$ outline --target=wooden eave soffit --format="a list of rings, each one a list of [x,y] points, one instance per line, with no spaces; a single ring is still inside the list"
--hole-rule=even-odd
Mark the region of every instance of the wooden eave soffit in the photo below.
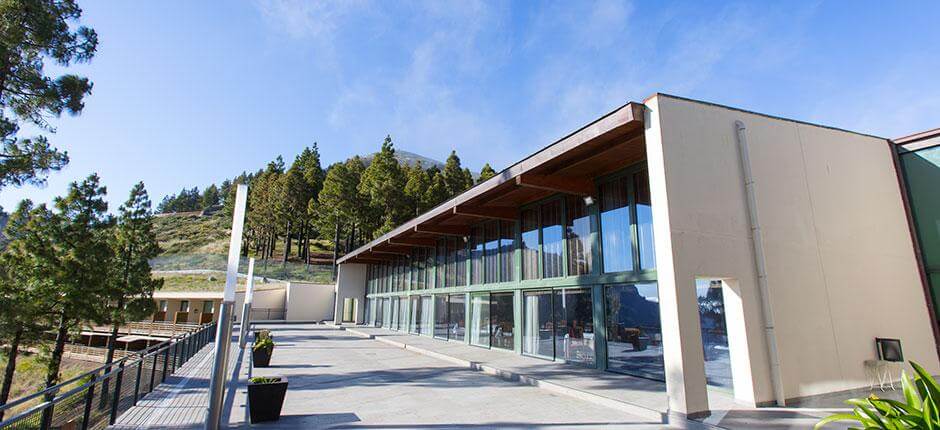
[[[414,231],[420,233],[454,236],[460,236],[462,237],[470,235],[470,228],[465,226],[424,226],[418,225],[414,227]]]
[[[431,248],[435,247],[437,243],[435,239],[421,238],[396,238],[388,240],[389,245],[397,245],[417,247],[422,247]]]
[[[376,254],[382,254],[405,255],[411,255],[410,248],[406,247],[394,246],[384,246],[381,248],[370,248],[370,252]]]
[[[588,179],[532,174],[521,174],[514,179],[517,186],[546,190],[582,196],[590,196],[595,194],[595,187],[594,182]]]
[[[453,209],[453,214],[458,215],[462,215],[490,219],[494,219],[514,221],[519,218],[519,211],[513,208],[499,207],[460,206],[455,206]]]

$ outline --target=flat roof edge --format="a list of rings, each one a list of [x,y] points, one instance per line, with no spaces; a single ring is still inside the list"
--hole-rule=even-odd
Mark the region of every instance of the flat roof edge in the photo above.
[[[935,137],[940,136],[940,128],[936,128],[927,130],[890,140],[895,144],[900,145],[912,143],[923,140],[929,139]]]

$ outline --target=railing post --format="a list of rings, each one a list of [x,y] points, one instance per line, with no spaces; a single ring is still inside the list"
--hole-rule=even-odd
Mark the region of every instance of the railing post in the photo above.
[[[177,364],[178,358],[179,343],[178,341],[172,344],[173,354],[172,369],[172,373],[175,373],[178,366]]]
[[[167,373],[170,355],[169,357],[170,348],[170,344],[169,346],[168,344],[164,352],[163,368],[162,373],[161,379],[161,383],[165,381]]]
[[[125,361],[121,361],[119,364],[117,374],[115,378],[115,383],[114,394],[112,398],[112,402],[109,422],[112,426],[116,421],[120,397],[121,388],[124,370],[124,365]]]
[[[51,427],[51,423],[53,416],[53,412],[54,404],[53,402],[55,394],[53,394],[49,400],[49,406],[43,409],[41,417],[40,430],[47,430]]]
[[[155,351],[152,355],[151,371],[150,384],[148,393],[153,391],[154,389],[154,385],[155,375],[157,363],[157,357],[158,355]]]
[[[94,378],[93,378],[85,396],[85,402],[81,430],[87,430],[89,426],[89,422],[92,409],[92,404],[94,401],[94,392],[95,382]]]
[[[139,398],[140,385],[143,367],[144,363],[144,359],[142,357],[138,363],[136,377],[134,393],[133,401],[133,405],[136,406]]]

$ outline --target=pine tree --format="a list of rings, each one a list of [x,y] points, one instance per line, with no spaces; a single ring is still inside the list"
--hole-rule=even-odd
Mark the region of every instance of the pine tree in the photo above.
[[[391,137],[387,136],[380,151],[373,158],[370,164],[363,173],[359,188],[359,193],[368,198],[369,204],[370,220],[374,220],[377,225],[375,234],[380,235],[392,229],[409,218],[408,207],[406,203],[404,194],[405,176],[398,161],[395,157],[395,152]]]
[[[439,172],[434,174],[430,182],[430,185],[427,189],[424,195],[424,200],[423,204],[429,209],[438,205],[451,198],[451,196],[447,188],[446,181],[442,173]]]
[[[497,174],[495,170],[487,163],[486,163],[481,170],[480,174],[476,182],[478,184],[484,182],[489,179],[493,177]]]
[[[406,167],[407,180],[404,189],[405,194],[411,215],[415,216],[425,212],[430,208],[426,204],[425,194],[430,184],[430,178],[427,171],[423,167],[419,160],[413,167]]]
[[[204,190],[202,194],[201,199],[200,205],[202,209],[208,208],[220,204],[220,194],[218,189],[215,184],[212,184]]]
[[[6,185],[45,184],[45,175],[52,171],[59,170],[69,162],[67,154],[52,147],[45,136],[17,138],[21,122],[49,132],[55,131],[47,119],[57,117],[63,113],[78,114],[83,110],[83,97],[91,92],[92,83],[87,79],[69,73],[53,79],[45,75],[44,62],[49,59],[60,66],[68,66],[72,63],[90,61],[97,48],[97,36],[93,29],[82,26],[75,28],[73,24],[83,13],[74,0],[11,0],[0,3],[0,189]]]
[[[468,178],[468,173],[461,168],[461,162],[455,151],[452,151],[445,164],[442,174],[447,187],[448,192],[451,197],[461,193],[470,187],[472,183],[472,177]]]
[[[48,324],[46,302],[42,301],[36,291],[45,289],[38,286],[50,282],[46,279],[33,276],[31,260],[18,252],[19,245],[15,244],[0,251],[0,344],[7,344],[7,361],[2,382],[0,386],[0,405],[5,404],[9,397],[15,371],[18,354],[21,349],[34,344],[41,339],[45,331],[51,328]],[[4,234],[10,241],[31,240],[22,228],[29,220],[34,207],[31,201],[24,199],[10,217],[5,228]],[[4,412],[0,411],[0,422]]]
[[[119,214],[116,224],[111,230],[108,239],[114,258],[109,265],[111,278],[108,290],[110,309],[109,321],[112,326],[105,363],[109,366],[113,361],[119,327],[130,321],[138,320],[153,312],[153,293],[163,285],[163,279],[153,279],[149,260],[161,253],[153,227],[153,219],[149,197],[143,183],[141,182],[133,186],[128,199],[119,209]]]

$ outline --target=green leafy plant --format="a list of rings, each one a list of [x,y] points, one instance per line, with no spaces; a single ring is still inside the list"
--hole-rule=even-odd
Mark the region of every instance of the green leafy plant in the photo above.
[[[271,334],[270,330],[261,330],[256,332],[256,338],[255,336],[254,342],[256,343],[264,339],[269,339],[273,340],[273,336]]]
[[[853,407],[853,412],[837,414],[827,417],[816,424],[815,429],[819,429],[829,423],[840,421],[853,421],[859,423],[862,427],[851,427],[851,429],[885,429],[892,430],[915,429],[940,429],[940,386],[934,378],[914,361],[910,362],[916,375],[912,382],[906,372],[902,373],[901,381],[904,397],[904,402],[888,399],[881,399],[873,394],[863,399],[850,399],[845,402]]]
[[[263,337],[255,340],[253,346],[253,350],[258,350],[269,349],[274,347],[274,343],[271,337]]]
[[[249,383],[256,384],[269,384],[274,383],[281,382],[281,377],[253,377],[249,379]]]

